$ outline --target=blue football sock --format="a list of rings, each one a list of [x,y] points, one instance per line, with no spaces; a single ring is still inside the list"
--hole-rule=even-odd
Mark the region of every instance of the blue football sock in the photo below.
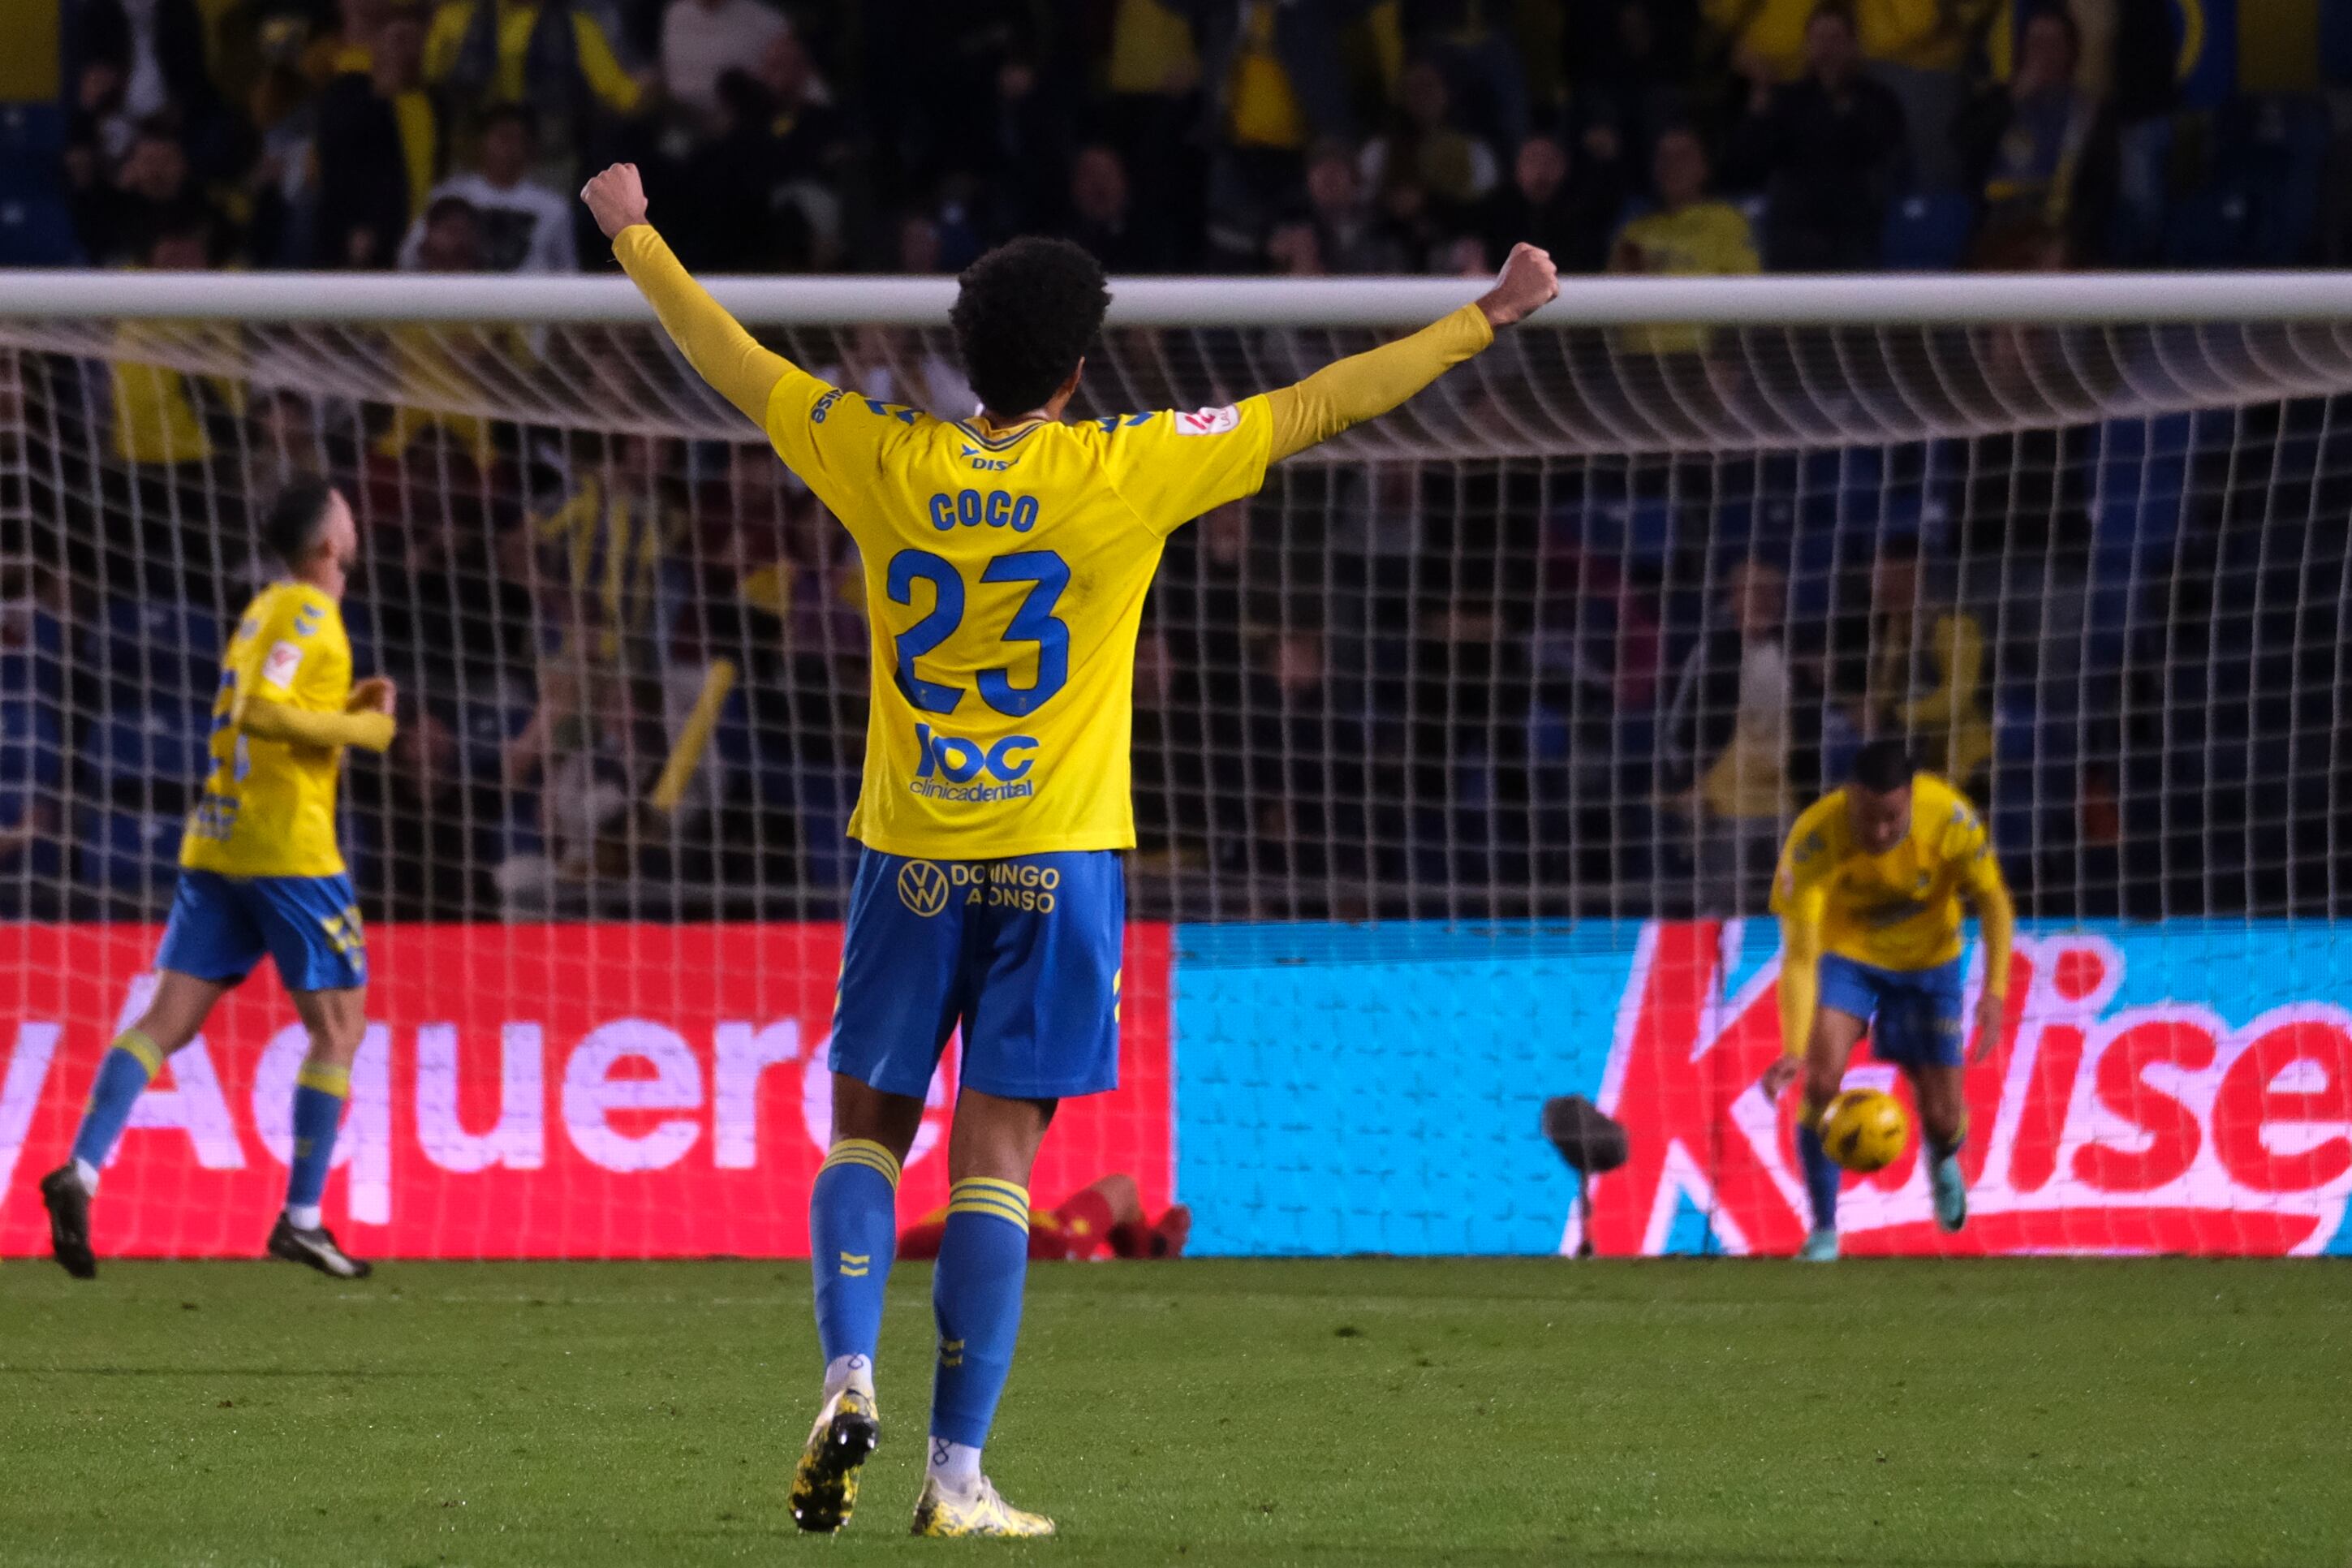
[[[1028,1250],[1028,1194],[1016,1184],[990,1178],[970,1178],[954,1184],[935,1272],[934,1303],[940,1338],[930,1436],[977,1449],[983,1447],[1010,1369],[1018,1331]]]
[[[298,1222],[316,1226],[315,1211],[320,1201],[330,1169],[341,1113],[349,1096],[350,1068],[305,1062],[298,1075],[292,1107],[293,1155],[286,1206]]]
[[[93,1171],[101,1168],[115,1148],[136,1100],[161,1067],[163,1056],[147,1034],[132,1028],[117,1037],[101,1063],[71,1150],[72,1161]]]
[[[847,1138],[834,1144],[813,1184],[810,1203],[810,1232],[814,1303],[821,1349],[829,1367],[845,1356],[874,1357],[877,1347],[887,1277],[894,1257],[896,1232],[895,1192],[900,1171],[898,1160],[881,1143]]]
[[[1836,1211],[1842,1172],[1827,1153],[1817,1129],[1808,1118],[1800,1122],[1796,1141],[1815,1230],[1836,1230]]]

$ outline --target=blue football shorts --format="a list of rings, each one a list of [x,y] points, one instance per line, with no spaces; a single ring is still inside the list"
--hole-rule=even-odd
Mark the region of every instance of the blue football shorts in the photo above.
[[[1869,1025],[1872,1054],[1877,1059],[1899,1066],[1958,1068],[1964,1063],[1963,973],[1959,958],[1926,970],[1899,971],[1866,964],[1832,953],[1819,960],[1819,1005],[1861,1018]]]
[[[157,958],[157,967],[215,982],[240,983],[268,952],[289,992],[362,987],[367,980],[364,932],[349,876],[237,878],[204,870],[182,870]]]
[[[949,861],[902,857],[863,848],[850,901],[831,1049],[831,1067],[887,1093],[921,1098],[951,1033],[962,1027],[961,1085],[1004,1098],[1055,1099],[1108,1091],[1118,1083],[1118,1006],[1125,917],[1123,866],[1116,850],[1055,852],[991,860]]]

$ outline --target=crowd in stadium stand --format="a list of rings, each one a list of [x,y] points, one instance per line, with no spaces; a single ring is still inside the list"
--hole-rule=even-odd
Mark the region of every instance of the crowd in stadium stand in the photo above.
[[[2081,0],[2070,10],[1937,0],[1589,3],[894,0],[772,9],[761,0],[68,0],[68,127],[56,171],[61,249],[100,265],[554,271],[608,264],[570,195],[588,164],[639,161],[666,231],[701,269],[949,271],[1008,233],[1066,233],[1118,271],[1482,272],[1523,237],[1581,272],[2300,263],[2340,253],[2311,96],[2243,93],[2195,111],[2178,105],[2163,5]],[[2076,913],[2306,909],[2336,898],[2352,788],[2322,746],[2343,678],[2321,659],[2352,614],[2341,519],[2352,506],[2352,424],[2316,403],[1894,447],[1494,469],[1439,463],[1310,467],[1176,536],[1149,616],[1138,675],[1139,873],[1167,910],[1279,916],[1754,910],[1781,825],[1864,735],[1898,729],[1986,799],[2027,908]],[[368,552],[348,609],[362,663],[402,680],[404,730],[390,757],[354,767],[352,847],[372,913],[414,919],[624,907],[652,916],[828,909],[845,878],[866,677],[862,595],[845,538],[764,450],[362,409],[142,365],[127,342],[112,362],[26,359],[0,453],[0,913],[153,910],[206,743],[213,652],[255,574],[247,508],[293,472],[328,472],[353,495]],[[821,374],[948,414],[970,403],[952,363],[902,335],[860,331]],[[741,668],[707,766],[675,815],[643,805],[711,658]]]
[[[2343,215],[2320,202],[2326,118],[2317,92],[2238,91],[2184,106],[2172,6],[2158,0],[879,0],[837,5],[740,0],[47,0],[64,6],[67,127],[58,172],[52,248],[99,265],[154,264],[159,241],[195,234],[210,261],[236,266],[562,271],[608,261],[572,196],[586,170],[617,157],[640,163],[663,226],[689,266],[710,270],[948,272],[1013,233],[1066,233],[1118,272],[1481,272],[1517,237],[1545,244],[1567,269],[1691,273],[1908,268],[2297,264],[2344,251]]]

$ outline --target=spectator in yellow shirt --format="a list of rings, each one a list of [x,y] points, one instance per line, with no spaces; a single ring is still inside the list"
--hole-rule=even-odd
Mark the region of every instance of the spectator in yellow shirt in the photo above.
[[[1653,179],[1659,201],[1656,210],[1630,220],[1622,229],[1612,258],[1612,271],[1669,276],[1750,274],[1760,270],[1752,228],[1739,208],[1707,195],[1712,163],[1696,129],[1676,126],[1662,133],[1653,154]]]
[[[1653,156],[1653,180],[1659,202],[1655,210],[1628,221],[1621,230],[1610,259],[1611,272],[1671,276],[1752,274],[1761,270],[1755,237],[1748,218],[1737,206],[1707,196],[1711,170],[1706,148],[1694,128],[1673,126],[1660,135]],[[1704,329],[1687,325],[1662,325],[1627,330],[1621,345],[1629,352],[1660,353],[1695,353],[1706,345]]]
[[[1958,609],[1940,609],[1927,601],[1916,539],[1898,534],[1885,541],[1873,570],[1870,626],[1860,725],[1865,735],[1906,737],[1925,766],[1969,794],[1981,796],[1995,745],[1985,703],[1987,664],[1984,635],[1976,617]]]

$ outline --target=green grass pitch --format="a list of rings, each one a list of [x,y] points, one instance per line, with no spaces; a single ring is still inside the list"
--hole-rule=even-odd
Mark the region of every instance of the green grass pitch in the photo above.
[[[111,1264],[89,1286],[35,1261],[0,1269],[0,1563],[845,1563],[971,1556],[1054,1563],[1842,1564],[2346,1564],[2352,1557],[2352,1270],[2327,1263],[2081,1262],[1790,1264],[1368,1261],[1055,1265],[1034,1269],[1022,1351],[990,1457],[1006,1495],[1059,1517],[1061,1540],[1014,1546],[908,1540],[929,1391],[929,1269],[908,1266],[895,1278],[881,1368],[885,1434],[852,1526],[834,1542],[798,1538],[783,1505],[785,1468],[810,1420],[816,1362],[803,1266],[751,1263],[393,1265],[358,1287],[277,1265]]]

